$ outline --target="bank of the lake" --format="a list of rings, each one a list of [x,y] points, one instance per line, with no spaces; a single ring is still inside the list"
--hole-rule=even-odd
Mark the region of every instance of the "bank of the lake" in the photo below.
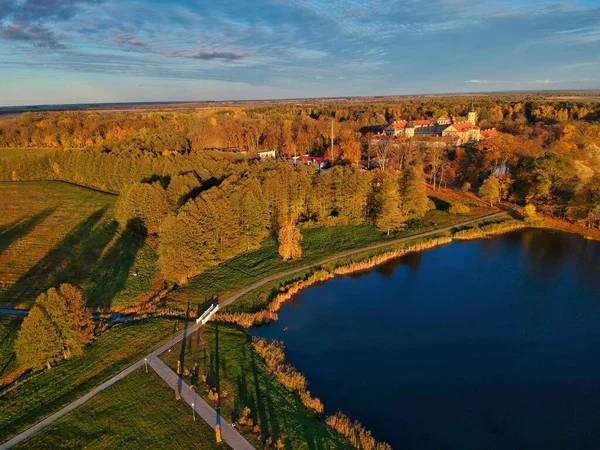
[[[406,256],[365,273],[339,277],[303,290],[281,309],[278,322],[253,330],[253,334],[285,341],[287,360],[307,376],[312,393],[322,399],[328,414],[340,409],[372,430],[377,439],[389,442],[395,448],[594,448],[600,442],[599,417],[596,406],[599,400],[600,358],[596,357],[600,342],[600,244],[572,234],[530,229],[482,240],[459,242]]]

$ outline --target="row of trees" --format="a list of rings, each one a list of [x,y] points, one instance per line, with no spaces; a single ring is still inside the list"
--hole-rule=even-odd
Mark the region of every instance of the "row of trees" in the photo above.
[[[356,224],[375,221],[386,234],[400,228],[409,220],[422,217],[432,206],[427,196],[424,175],[420,166],[414,165],[399,173],[387,172],[383,174],[362,171],[346,166],[337,166],[324,173],[318,173],[314,168],[302,165],[294,166],[286,162],[267,162],[259,164],[246,164],[243,171],[206,190],[196,190],[202,185],[190,174],[173,177],[166,186],[157,181],[149,183],[134,183],[122,190],[115,209],[116,216],[122,226],[142,226],[147,232],[159,235],[159,265],[167,281],[181,283],[211,266],[257,246],[268,233],[277,231],[281,242],[280,253],[285,260],[301,256],[301,235],[295,224],[312,220],[322,225],[341,223]]]

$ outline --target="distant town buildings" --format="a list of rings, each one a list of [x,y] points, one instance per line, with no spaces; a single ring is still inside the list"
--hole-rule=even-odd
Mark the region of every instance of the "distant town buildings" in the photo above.
[[[383,130],[386,136],[401,136],[411,138],[415,136],[432,136],[453,137],[458,145],[470,142],[476,142],[482,139],[482,133],[480,129],[476,124],[477,118],[477,114],[472,102],[467,112],[467,120],[464,122],[456,122],[452,115],[445,115],[438,118],[434,124],[429,119],[413,120],[410,118],[406,120],[395,121]]]

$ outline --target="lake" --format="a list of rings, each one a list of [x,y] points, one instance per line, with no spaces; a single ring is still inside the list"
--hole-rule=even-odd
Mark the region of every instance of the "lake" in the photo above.
[[[254,335],[285,341],[287,360],[307,376],[310,391],[324,402],[327,415],[341,410],[370,429],[376,439],[386,441],[396,449],[600,449],[600,244],[571,234],[542,230],[526,230],[483,240],[460,242],[409,255],[362,274],[340,277],[306,289],[281,308],[279,321],[252,331]]]

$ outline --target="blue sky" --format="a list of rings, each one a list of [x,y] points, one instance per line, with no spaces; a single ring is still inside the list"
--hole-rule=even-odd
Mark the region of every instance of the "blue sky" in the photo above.
[[[125,0],[0,0],[0,105],[94,102],[245,99],[517,90],[600,88],[600,0],[576,0],[562,3],[543,0],[220,0],[139,1]]]

